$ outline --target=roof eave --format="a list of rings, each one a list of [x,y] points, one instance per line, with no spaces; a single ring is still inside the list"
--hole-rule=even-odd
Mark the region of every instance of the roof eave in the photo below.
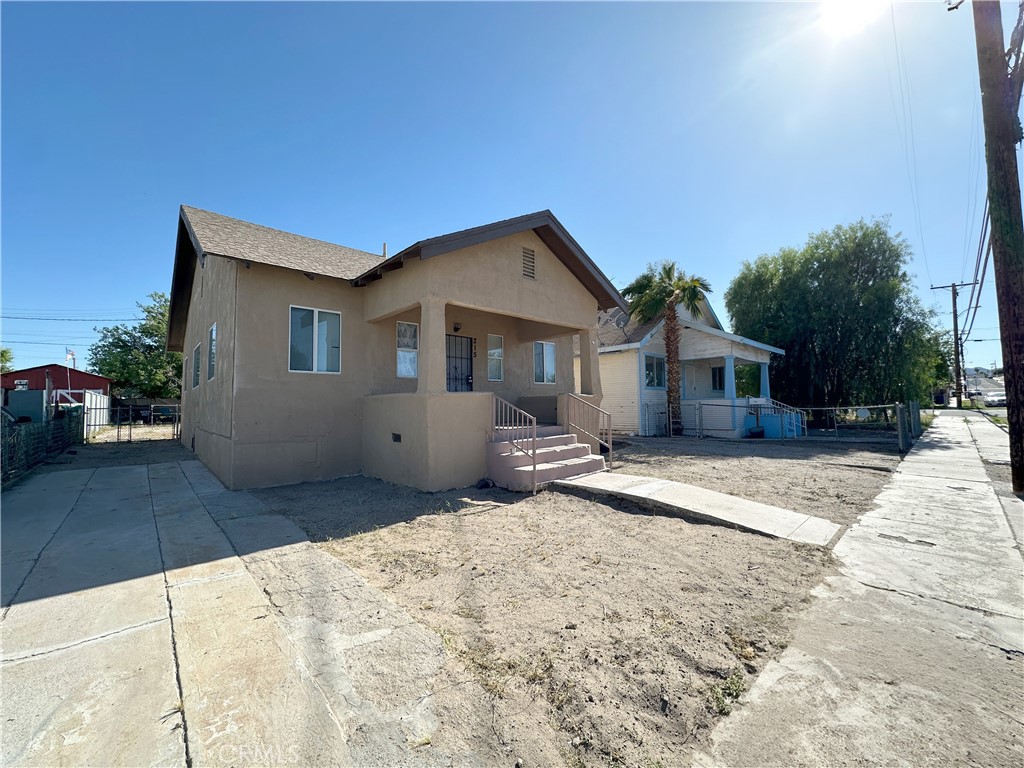
[[[189,221],[183,205],[179,210],[179,222],[176,240],[175,256],[169,304],[168,328],[166,339],[166,350],[174,352],[183,352],[185,329],[191,298],[191,288],[195,270],[196,260],[206,257]]]

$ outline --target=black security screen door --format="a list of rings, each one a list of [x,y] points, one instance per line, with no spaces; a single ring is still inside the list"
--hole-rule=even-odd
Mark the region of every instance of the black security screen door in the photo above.
[[[472,338],[452,335],[446,335],[446,352],[447,392],[473,391],[473,377]]]

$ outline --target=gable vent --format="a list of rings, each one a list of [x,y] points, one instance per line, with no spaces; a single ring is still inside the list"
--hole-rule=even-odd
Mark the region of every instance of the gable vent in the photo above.
[[[527,278],[534,279],[536,278],[536,262],[534,250],[523,247],[523,276]]]

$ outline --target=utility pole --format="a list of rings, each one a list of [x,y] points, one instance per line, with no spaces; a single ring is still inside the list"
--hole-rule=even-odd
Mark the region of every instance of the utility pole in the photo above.
[[[1010,442],[1011,479],[1014,493],[1024,493],[1024,295],[1024,222],[1015,149],[1021,137],[1018,113],[1024,69],[1021,62],[1021,16],[1012,36],[1010,53],[1004,51],[1000,4],[994,0],[974,0],[972,4],[982,100],[991,229],[990,233],[998,306]]]
[[[957,302],[958,288],[975,284],[973,283],[954,283],[949,285],[937,286],[931,286],[932,290],[950,288],[952,296],[953,331],[954,353],[954,372],[955,380],[954,395],[957,400],[957,407],[962,408],[961,366],[962,350],[962,342],[959,335]]]

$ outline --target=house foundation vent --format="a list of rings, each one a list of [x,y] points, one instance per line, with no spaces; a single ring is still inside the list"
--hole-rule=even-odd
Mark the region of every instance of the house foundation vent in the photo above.
[[[536,275],[536,262],[534,250],[527,248],[523,248],[522,252],[523,264],[523,276],[530,279],[535,279]]]

